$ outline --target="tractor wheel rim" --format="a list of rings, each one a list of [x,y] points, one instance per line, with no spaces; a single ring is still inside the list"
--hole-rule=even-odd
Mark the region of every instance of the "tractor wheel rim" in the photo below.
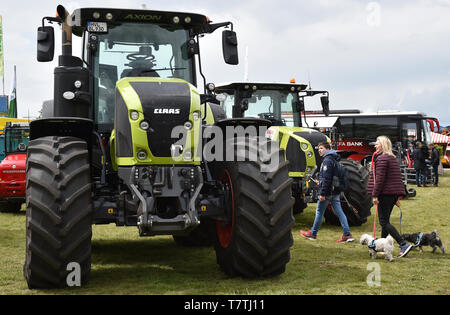
[[[234,206],[235,208],[234,201],[234,194],[233,187],[230,175],[228,171],[224,170],[219,177],[219,180],[223,183],[229,185],[230,189],[231,196],[232,214],[232,224],[230,225],[223,226],[220,221],[216,221],[217,234],[220,244],[223,248],[228,248],[230,244],[232,237],[234,226],[234,215],[235,211]]]

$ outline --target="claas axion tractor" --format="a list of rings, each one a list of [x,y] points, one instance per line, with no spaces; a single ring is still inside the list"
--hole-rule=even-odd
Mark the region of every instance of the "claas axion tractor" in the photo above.
[[[24,272],[29,288],[66,287],[69,272],[79,270],[82,284],[87,282],[90,276],[92,225],[114,223],[119,226],[137,226],[140,236],[172,235],[179,244],[206,244],[213,240],[218,264],[227,275],[249,278],[282,274],[290,258],[290,248],[293,242],[291,230],[293,225],[291,183],[283,149],[260,133],[254,135],[234,133],[230,138],[223,131],[221,139],[225,147],[233,150],[232,159],[204,159],[201,148],[208,139],[200,135],[210,128],[221,129],[252,126],[259,130],[270,125],[270,121],[261,119],[224,119],[216,99],[203,86],[204,94],[197,91],[197,69],[201,74],[200,38],[222,27],[230,28],[223,31],[222,41],[225,63],[238,64],[237,39],[231,22],[213,24],[206,16],[180,12],[90,8],[77,9],[70,15],[63,6],[57,6],[58,17],[44,17],[42,26],[38,30],[38,62],[52,61],[54,53],[54,28],[48,24],[62,24],[62,53],[54,73],[54,99],[45,103],[44,118],[31,122],[27,164],[26,256]],[[72,35],[81,37],[83,43],[81,58],[72,55]],[[223,149],[223,156],[231,150]],[[256,158],[249,158],[255,150]]]
[[[267,137],[277,142],[285,153],[285,157],[289,162],[289,176],[293,179],[292,190],[292,195],[295,199],[294,213],[300,213],[306,208],[307,203],[317,201],[318,197],[318,188],[314,181],[323,160],[318,153],[317,147],[319,143],[326,142],[331,143],[331,139],[312,126],[304,126],[307,122],[305,114],[305,99],[319,95],[323,111],[327,116],[330,112],[328,91],[323,91],[308,89],[306,84],[296,84],[293,79],[291,83],[236,82],[225,84],[215,87],[215,93],[222,95],[222,107],[227,115],[235,118],[254,117],[270,120],[271,126],[266,133]],[[345,158],[351,153],[341,150],[336,151],[341,157],[340,162],[346,167],[349,177],[349,187],[341,196],[341,203],[350,225],[360,225],[366,222],[372,206],[372,202],[366,191],[368,172],[361,164],[351,159]],[[328,223],[335,224],[340,224],[338,219],[330,206],[324,215]]]

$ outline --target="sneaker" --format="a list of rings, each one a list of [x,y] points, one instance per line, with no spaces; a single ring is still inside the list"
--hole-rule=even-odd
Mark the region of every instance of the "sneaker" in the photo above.
[[[405,257],[413,247],[414,246],[408,243],[404,244],[406,245],[400,246],[400,254],[397,256],[398,258]]]
[[[316,238],[317,236],[311,233],[311,230],[307,231],[308,232],[301,230],[300,232],[301,236],[310,240],[316,240]]]
[[[347,235],[342,235],[341,239],[337,240],[338,243],[351,242],[355,241],[354,240],[354,239],[351,234]]]

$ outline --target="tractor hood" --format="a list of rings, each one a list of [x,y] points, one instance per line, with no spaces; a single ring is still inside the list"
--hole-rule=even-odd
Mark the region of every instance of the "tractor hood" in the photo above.
[[[200,96],[192,85],[185,81],[177,79],[145,78],[126,78],[118,81],[116,91],[115,128],[115,151],[119,166],[142,164],[193,164],[197,149],[198,140],[194,137],[194,132],[200,130],[201,118]],[[175,146],[181,156],[187,157],[177,161],[173,160],[172,150]]]
[[[315,166],[320,167],[322,160],[317,149],[318,144],[325,142],[331,143],[331,140],[325,135],[315,130],[301,127],[280,127],[272,127],[267,131],[266,136],[271,139],[279,142],[281,147],[285,149],[286,160],[290,161],[289,171],[290,177],[303,177],[312,172]]]

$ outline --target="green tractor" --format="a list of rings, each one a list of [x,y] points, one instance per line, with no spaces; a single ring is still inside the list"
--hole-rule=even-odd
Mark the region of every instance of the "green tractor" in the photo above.
[[[330,138],[316,129],[303,127],[306,118],[301,116],[305,109],[305,98],[320,95],[323,112],[327,115],[329,111],[329,93],[325,91],[318,91],[307,89],[307,85],[299,84],[236,82],[215,87],[214,93],[222,96],[222,104],[225,114],[234,118],[251,117],[270,120],[272,126],[265,135],[270,139],[278,142],[285,153],[285,157],[289,162],[289,176],[293,179],[292,190],[292,195],[295,199],[294,214],[303,212],[309,202],[315,202],[318,198],[317,186],[311,179],[318,173],[322,160],[318,153],[317,145],[322,142],[331,142]],[[368,171],[361,164],[346,158],[351,152],[337,151],[341,157],[341,163],[348,169],[350,188],[342,195],[341,203],[350,225],[360,225],[366,222],[372,206],[371,198],[366,194],[366,188],[368,177]],[[340,224],[338,219],[330,206],[325,214],[325,219],[331,224]]]
[[[54,100],[45,102],[44,118],[32,122],[27,161],[27,192],[26,257],[24,273],[29,288],[65,287],[73,283],[66,280],[78,271],[81,285],[86,283],[90,276],[92,224],[115,224],[119,226],[136,226],[140,236],[171,235],[179,245],[207,245],[213,240],[219,266],[227,275],[253,278],[282,274],[290,258],[290,248],[293,242],[291,229],[294,223],[292,212],[291,181],[283,152],[278,145],[264,137],[264,131],[255,134],[227,133],[221,131],[251,127],[261,131],[271,122],[257,119],[224,119],[218,101],[210,94],[197,92],[197,70],[201,73],[199,39],[221,27],[232,27],[223,32],[223,48],[225,63],[238,64],[237,39],[231,22],[213,24],[203,15],[178,12],[92,8],[77,9],[71,16],[62,6],[57,6],[58,18],[44,17],[43,22],[62,24],[62,53],[54,73]],[[38,30],[38,62],[52,61],[54,53],[54,29],[43,24]],[[82,37],[83,47],[81,59],[72,55],[72,35]],[[203,135],[215,133],[215,142],[224,145],[222,149],[207,147],[211,140]],[[218,158],[205,157],[205,151],[214,153]]]

